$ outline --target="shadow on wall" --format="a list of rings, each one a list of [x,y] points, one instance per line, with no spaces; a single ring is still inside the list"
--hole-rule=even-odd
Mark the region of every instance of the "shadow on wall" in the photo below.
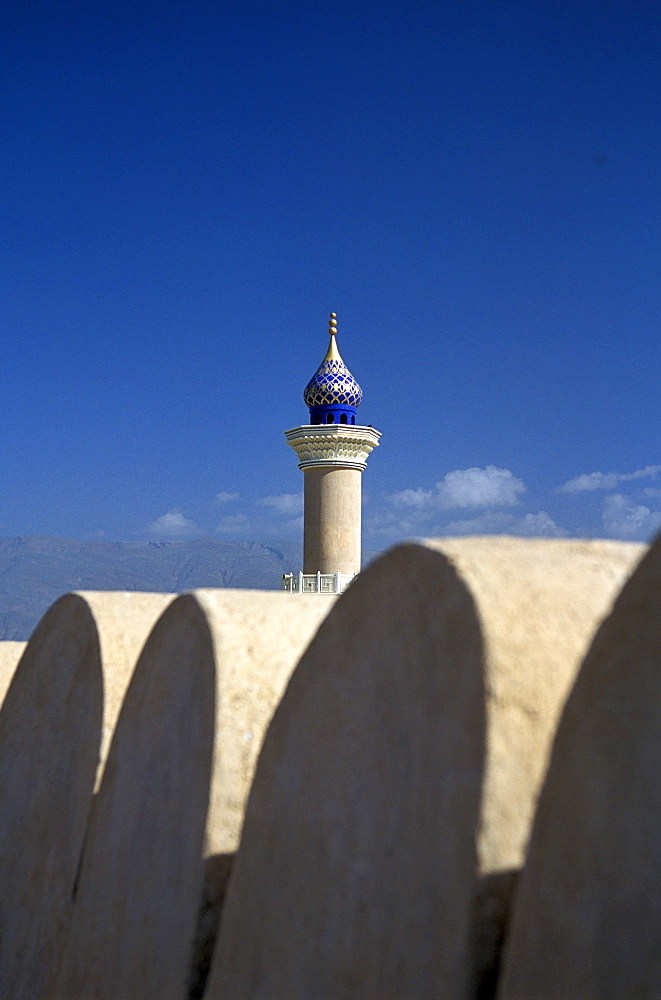
[[[236,853],[212,855],[206,858],[204,864],[204,879],[202,897],[198,915],[191,955],[190,969],[188,983],[188,1000],[202,1000],[211,965],[220,917]]]
[[[227,590],[168,596],[67,595],[50,608],[17,663],[0,714],[0,996],[67,1000],[89,986],[114,1000],[250,997],[458,997],[465,1000],[661,995],[661,674],[661,549],[609,542],[467,538],[400,546],[375,560],[341,598]]]
[[[477,1000],[491,1000],[495,997],[500,970],[501,955],[507,931],[507,924],[519,871],[507,870],[478,877],[474,893],[469,946],[471,950],[468,957],[469,980],[466,995]]]

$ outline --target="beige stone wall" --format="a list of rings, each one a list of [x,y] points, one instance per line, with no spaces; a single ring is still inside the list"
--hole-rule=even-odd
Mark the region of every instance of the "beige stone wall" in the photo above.
[[[340,573],[352,575],[360,571],[361,553],[361,471],[357,469],[326,467],[313,467],[304,469],[304,496],[305,500],[304,523],[304,573]]]
[[[97,777],[98,788],[109,747],[126,691],[141,651],[157,620],[176,595],[144,592],[115,592],[87,591],[78,593],[86,603],[94,619],[99,637],[104,685],[103,723],[100,759]]]
[[[206,1000],[313,1000],[457,998],[461,995],[475,863],[475,831],[479,810],[484,742],[484,699],[480,634],[472,598],[445,558],[418,545],[402,545],[372,563],[335,604],[296,669],[270,725],[252,787],[242,838],[227,894],[214,964],[205,994]]]
[[[570,997],[585,1000],[656,1000],[661,994],[661,684],[661,541],[656,542],[619,595],[612,611],[595,636],[561,716],[510,921],[498,995],[501,1000],[563,1000]]]
[[[606,541],[528,540],[502,537],[433,539],[426,544],[445,553],[475,597],[485,636],[489,747],[480,851],[481,871],[490,872],[520,866],[537,794],[544,774],[556,721],[592,635],[610,608],[613,599],[645,550],[645,546]],[[213,802],[210,851],[234,851],[241,826],[243,805],[263,734],[297,661],[330,606],[328,598],[253,591],[209,590],[196,592],[209,618],[222,677],[223,703],[218,721],[224,748]],[[82,594],[97,624],[104,672],[104,715],[100,775],[128,683],[145,640],[166,606],[175,598],[169,594],[88,592]],[[341,515],[330,523],[327,540],[339,537],[332,531],[345,514],[358,519],[361,474],[358,470],[313,468],[306,471],[306,501],[315,504],[317,523],[335,504]],[[0,643],[0,692],[8,685],[25,643]],[[321,571],[351,571],[354,566],[314,563]],[[324,549],[322,531],[317,530],[317,553]],[[359,523],[349,533],[359,543]]]
[[[425,543],[441,551],[452,562],[475,599],[484,634],[487,707],[487,755],[482,819],[478,843],[480,869],[484,873],[521,866],[539,790],[544,777],[558,718],[597,627],[610,611],[614,600],[647,548],[638,544],[604,541],[511,538],[502,536],[431,539]]]
[[[19,661],[27,644],[26,642],[10,641],[0,642],[0,706],[2,703]]]
[[[0,710],[0,996],[23,1000],[40,997],[61,949],[71,912],[72,891],[79,864],[99,756],[102,717],[103,683],[97,632],[88,606],[78,595],[68,594],[58,599],[39,622],[16,669]]]
[[[348,714],[364,712],[367,722],[335,723],[329,705],[345,695],[345,685],[322,663],[318,670],[325,689],[319,705],[308,715],[304,751],[333,771],[335,757],[325,749],[350,736],[361,750],[365,724],[372,724],[387,703],[395,725],[411,708],[420,692],[391,697],[391,671],[413,685],[423,659],[431,655],[434,634],[444,613],[452,618],[447,651],[435,654],[440,677],[450,657],[460,678],[466,662],[461,638],[477,617],[484,647],[484,681],[487,730],[485,771],[477,835],[478,881],[463,890],[475,894],[471,954],[466,961],[476,986],[465,997],[493,995],[483,984],[498,975],[498,958],[517,870],[522,864],[558,721],[593,638],[646,549],[643,545],[595,541],[476,537],[427,540],[422,547],[407,544],[376,561],[374,573],[364,573],[343,597],[240,590],[202,590],[181,598],[170,594],[85,593],[62,598],[57,609],[38,626],[38,641],[29,644],[15,682],[4,699],[4,721],[8,734],[0,760],[9,775],[20,773],[9,752],[18,746],[32,770],[24,779],[0,782],[5,794],[5,815],[16,818],[2,855],[32,859],[40,878],[30,880],[30,893],[1,872],[0,890],[11,927],[25,895],[30,904],[25,912],[47,914],[52,925],[53,903],[44,901],[55,884],[51,869],[43,875],[34,819],[22,819],[6,792],[25,787],[27,806],[46,816],[40,797],[51,795],[55,816],[77,816],[77,835],[63,834],[60,842],[74,844],[62,897],[71,906],[71,883],[76,874],[84,821],[91,793],[101,731],[101,685],[104,699],[101,763],[97,777],[111,784],[114,767],[101,771],[112,733],[135,722],[136,751],[127,754],[126,785],[132,793],[137,786],[131,761],[142,760],[146,794],[151,790],[149,752],[162,759],[165,788],[179,756],[178,744],[188,736],[187,712],[182,730],[170,740],[171,727],[164,726],[164,752],[160,756],[151,732],[158,716],[133,698],[133,716],[126,693],[145,642],[161,627],[163,645],[154,644],[155,666],[166,659],[172,679],[191,670],[193,633],[187,617],[167,605],[186,601],[214,658],[216,697],[212,776],[199,779],[210,792],[209,812],[204,815],[207,863],[222,860],[224,873],[214,891],[215,920],[220,909],[230,857],[239,844],[246,805],[262,743],[298,662],[300,686],[312,657],[304,652],[331,608],[343,611],[328,621],[316,644],[317,654],[350,668],[349,649],[363,678],[347,701]],[[320,526],[345,524],[360,549],[360,471],[343,469],[311,469],[306,472],[306,502],[317,510],[317,563],[305,571],[351,572],[356,566],[322,564],[320,552],[338,552],[341,533],[327,539]],[[658,592],[657,579],[639,572],[624,604],[627,614],[602,630],[600,642],[610,657],[612,632],[626,645],[610,685],[629,683],[643,650],[651,678],[658,676],[657,625],[660,616],[652,599]],[[76,809],[62,809],[64,791],[78,786],[71,760],[81,756],[84,742],[75,727],[90,713],[67,695],[68,688],[79,696],[94,674],[98,689],[95,743],[88,739],[89,776]],[[387,766],[401,753],[406,764],[409,742],[403,739],[395,754],[383,753],[383,767],[357,769],[348,764],[338,785],[340,803],[350,792],[356,803],[379,792],[387,803],[394,785]],[[640,747],[639,730],[656,746],[658,726],[645,723],[646,713],[658,703],[654,685],[635,710],[621,710],[622,738],[609,745],[628,781],[632,752],[619,753],[625,739]],[[460,713],[454,689],[443,695],[442,710],[433,711],[431,728],[464,735],[481,722],[479,712]],[[591,688],[585,688],[586,669],[582,671],[584,694],[574,721],[579,739],[595,724],[604,666],[596,661],[593,646]],[[174,814],[166,791],[153,795],[153,828],[166,836],[187,815],[190,781],[183,781],[180,813]],[[118,815],[125,806],[126,818],[117,828],[125,835],[143,829],[142,792],[125,796],[117,793]],[[0,643],[0,701],[26,644]],[[470,617],[452,598],[453,586],[433,582],[438,574],[455,577],[476,606]],[[587,790],[612,789],[616,768],[603,764],[603,783],[592,783],[592,765],[586,761],[583,778]],[[573,750],[554,776],[564,796],[572,791]],[[48,720],[32,726],[33,716],[55,707],[58,690],[63,707],[58,731]],[[550,810],[570,844],[578,823],[565,827],[565,806]],[[644,813],[651,844],[658,841],[657,808]],[[365,701],[367,686],[377,679],[383,690],[373,711]],[[195,936],[201,950],[213,948],[215,924]],[[158,875],[168,884],[177,866],[165,861],[166,851],[153,851],[164,864]],[[407,766],[401,783],[402,795],[408,794],[417,771]],[[605,811],[604,830],[611,830],[611,817],[625,796],[614,792],[616,804]],[[349,823],[340,806],[329,808],[330,823]],[[293,755],[291,771],[284,772],[284,783],[296,779],[299,756]],[[50,926],[45,929],[57,953],[61,931]],[[46,846],[54,842],[52,820],[44,824]],[[621,826],[626,840],[633,828],[623,811]],[[576,811],[582,815],[587,794],[576,794]],[[82,636],[96,656],[78,654]],[[391,865],[402,870],[395,837]],[[47,749],[43,761],[34,754],[40,738]],[[434,798],[435,780],[418,783]],[[647,777],[656,789],[659,770],[656,764]],[[319,804],[332,803],[319,781]],[[164,610],[172,623],[172,634],[163,632]],[[23,933],[17,923],[17,954],[24,946]],[[263,802],[269,803],[270,784],[262,781]],[[33,934],[34,916],[25,921],[25,935]],[[650,882],[650,899],[656,899],[661,886]],[[600,834],[582,842],[599,845],[606,838]],[[122,900],[112,921],[120,928]],[[610,960],[610,938],[606,934],[604,956]],[[291,714],[297,727],[302,724],[298,708]],[[429,805],[425,792],[413,805]],[[145,684],[145,696],[153,694],[153,681]],[[372,592],[368,581],[378,579],[380,588]],[[424,677],[436,678],[433,662]],[[122,874],[116,877],[120,897],[123,891]],[[420,891],[436,884],[430,875]],[[267,868],[272,854],[267,842],[265,852]],[[580,923],[583,911],[579,908],[572,918]],[[619,872],[619,848],[612,852]],[[379,843],[379,836],[368,837],[366,843]],[[643,615],[646,632],[634,614]],[[298,836],[298,820],[289,825]],[[11,829],[5,817],[0,829]],[[10,867],[21,874],[18,861]],[[616,693],[612,711],[620,704]],[[571,948],[577,933],[569,935]],[[147,879],[149,865],[141,869]],[[363,829],[356,823],[346,829]]]
[[[114,732],[101,782],[89,817],[67,944],[59,967],[38,1000],[71,1000],[85,997],[150,1000],[183,1000],[203,880],[202,851],[206,824],[213,757],[216,675],[212,640],[204,614],[195,598],[187,594],[171,602],[155,625],[133,671]]]
[[[216,768],[209,816],[208,853],[229,853],[236,849],[242,823],[244,806],[264,733],[299,658],[337,598],[332,595],[290,595],[278,591],[224,590],[199,590],[193,593],[206,616],[213,639],[217,669]],[[85,602],[96,627],[100,646],[104,688],[102,738],[96,787],[100,785],[108,751],[129,684],[145,643],[168,605],[177,599],[177,595],[140,592],[82,592],[77,595]],[[16,642],[0,643],[0,705],[27,643]]]
[[[104,683],[103,727],[99,769],[97,779],[98,784],[125,693],[142,648],[158,618],[176,595],[144,592],[123,592],[87,591],[78,593],[87,605],[95,623],[100,644]],[[0,642],[0,701],[1,705],[18,663],[26,647],[27,642]]]
[[[217,677],[214,767],[207,831],[206,854],[221,854],[235,851],[239,841],[246,802],[256,763],[266,730],[298,661],[336,600],[332,595],[291,595],[276,591],[224,590],[194,590],[194,596],[204,611],[213,638]]]

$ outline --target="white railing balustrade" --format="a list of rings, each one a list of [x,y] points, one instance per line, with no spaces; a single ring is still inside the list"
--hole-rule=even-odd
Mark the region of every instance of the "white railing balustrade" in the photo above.
[[[281,589],[286,592],[293,593],[339,594],[344,592],[355,576],[338,572],[333,574],[323,574],[319,572],[315,574],[306,574],[300,572],[296,574],[283,574]]]

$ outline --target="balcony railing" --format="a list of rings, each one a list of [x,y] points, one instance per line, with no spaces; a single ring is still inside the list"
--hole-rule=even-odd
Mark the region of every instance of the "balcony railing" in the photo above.
[[[323,574],[319,572],[315,574],[305,574],[301,572],[297,574],[283,574],[281,590],[291,593],[328,594],[338,594],[343,593],[354,578],[353,575],[338,572],[333,574]]]

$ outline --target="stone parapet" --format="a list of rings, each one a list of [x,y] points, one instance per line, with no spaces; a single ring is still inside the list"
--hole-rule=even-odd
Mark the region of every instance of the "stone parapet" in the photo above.
[[[399,546],[375,560],[340,596],[204,589],[190,594],[68,594],[49,609],[15,665],[23,644],[1,644],[0,667],[0,996],[54,1000],[87,995],[162,1000],[279,997],[313,1000],[323,996],[494,998],[501,1000],[661,997],[661,671],[661,548],[594,539],[438,538]],[[351,519],[359,468],[307,468],[307,499],[330,561],[354,535]],[[289,581],[342,582],[345,572],[320,569]]]

